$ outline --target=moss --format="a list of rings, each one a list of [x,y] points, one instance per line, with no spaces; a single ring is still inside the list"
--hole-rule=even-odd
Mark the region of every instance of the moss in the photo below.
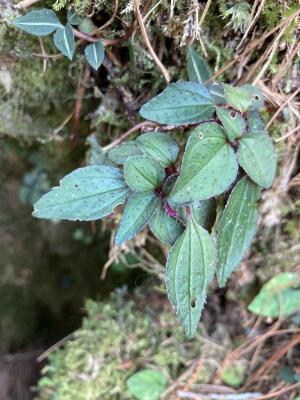
[[[130,375],[147,365],[151,365],[173,379],[179,375],[185,362],[199,354],[199,338],[187,343],[182,330],[174,320],[174,313],[168,308],[162,309],[163,299],[156,299],[150,305],[140,293],[135,293],[135,302],[129,300],[125,290],[118,290],[104,303],[87,300],[85,308],[87,315],[83,320],[81,328],[74,333],[74,338],[50,355],[47,366],[42,371],[42,377],[39,382],[37,400],[45,400],[59,398],[66,400],[76,399],[81,400],[88,398],[92,400],[100,399],[107,400],[120,399],[124,400],[132,398],[127,391],[126,381]],[[155,303],[160,305],[158,320],[154,311]]]

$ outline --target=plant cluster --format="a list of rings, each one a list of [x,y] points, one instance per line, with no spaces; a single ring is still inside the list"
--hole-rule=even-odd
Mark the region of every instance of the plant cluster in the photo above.
[[[258,89],[250,85],[238,87],[219,83],[208,85],[203,82],[211,76],[209,69],[196,53],[190,48],[188,62],[189,82],[178,82],[170,84],[164,91],[145,104],[140,111],[141,116],[157,123],[160,130],[142,134],[133,141],[122,143],[108,151],[102,165],[95,165],[77,169],[62,179],[59,187],[55,187],[35,204],[34,216],[40,218],[90,221],[100,219],[111,214],[116,206],[125,204],[122,218],[115,239],[116,245],[121,245],[132,238],[148,224],[152,232],[160,241],[171,246],[166,267],[166,287],[169,298],[179,316],[188,337],[192,337],[195,333],[206,298],[207,289],[216,272],[219,286],[224,286],[231,273],[235,270],[247,251],[255,233],[258,217],[257,204],[261,189],[271,187],[275,176],[276,162],[272,141],[265,131],[263,122],[257,110],[263,106],[263,98]],[[178,157],[179,146],[171,135],[163,132],[166,123],[168,128],[180,126],[195,126],[189,135],[181,162]]]
[[[53,40],[54,44],[58,50],[70,60],[72,60],[75,49],[75,34],[80,35],[80,32],[75,30],[74,27],[81,24],[82,18],[76,14],[73,10],[68,10],[67,15],[67,22],[65,27],[60,21],[54,11],[49,9],[38,9],[30,12],[23,16],[14,19],[13,24],[17,27],[33,35],[41,37],[54,33]],[[99,40],[95,39],[94,42],[86,46],[84,50],[86,60],[91,67],[95,70],[98,70],[102,63],[104,58],[104,48],[103,43]]]

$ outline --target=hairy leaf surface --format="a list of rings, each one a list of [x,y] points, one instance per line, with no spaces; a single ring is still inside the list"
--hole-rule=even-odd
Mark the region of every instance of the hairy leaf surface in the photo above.
[[[260,194],[260,188],[248,178],[244,176],[238,183],[233,190],[228,199],[227,204],[223,212],[218,228],[217,240],[218,244],[217,275],[219,286],[223,287],[231,274],[236,268],[242,260],[250,245],[255,233],[258,217],[257,204]]]
[[[66,27],[57,30],[54,35],[54,43],[58,50],[71,60],[72,60],[75,49],[75,43],[74,36],[72,28],[70,24],[67,24]]]
[[[172,125],[192,123],[211,118],[213,114],[213,105],[211,96],[206,87],[200,83],[184,82],[178,82],[168,85],[164,90],[164,91],[152,99],[143,106],[140,111],[141,116],[152,121],[164,124],[172,124]]]
[[[245,121],[243,118],[238,112],[234,110],[230,110],[217,107],[216,112],[217,110],[217,115],[221,122],[228,137],[230,141],[234,141],[237,138],[243,135],[244,131],[245,133],[246,125]]]
[[[125,162],[124,169],[124,174],[125,180],[127,184],[133,191],[142,192],[153,190],[161,185],[163,181],[165,176],[165,172],[162,166],[156,161],[144,155],[139,156],[140,155],[131,157]]]
[[[257,110],[250,110],[246,115],[248,126],[248,131],[253,133],[258,132],[256,131],[263,132],[265,129],[265,124],[262,118]]]
[[[178,153],[179,149],[177,144],[175,140],[169,135],[164,133],[158,132],[150,132],[141,135],[135,140],[140,149],[147,155],[159,162],[165,167],[167,167],[174,164],[177,158]]]
[[[149,227],[153,233],[158,239],[164,243],[172,245],[178,238],[182,232],[183,228],[181,224],[174,218],[170,217],[164,208],[163,202],[160,201],[154,214],[150,221]]]
[[[196,128],[189,137],[183,158],[180,174],[170,195],[170,202],[177,204],[183,204],[199,200],[204,200],[224,192],[234,180],[237,174],[238,165],[234,151],[228,143],[224,130],[216,123],[204,123]]]
[[[38,218],[55,219],[80,220],[86,220],[86,221],[99,219],[113,212],[113,210],[118,204],[122,204],[125,200],[129,192],[120,170],[116,168],[107,166],[87,166],[89,167],[80,168],[70,173],[61,180],[59,187],[55,187],[41,198],[35,205],[33,215]]]
[[[45,36],[53,32],[59,28],[63,28],[63,25],[62,25],[53,10],[45,9],[41,9],[39,10],[35,10],[30,12],[23,16],[14,19],[12,22],[15,26],[31,34],[38,36]]]
[[[97,71],[101,65],[104,59],[104,47],[102,42],[98,40],[98,42],[90,44],[91,45],[86,46],[84,50],[86,59],[88,63],[93,69]]]
[[[120,224],[118,231],[115,238],[116,244],[121,244],[133,238],[138,232],[142,230],[149,221],[153,214],[156,208],[157,204],[157,199],[156,195],[152,192],[148,192],[144,193],[132,193],[129,197],[125,205],[124,212]]]
[[[266,134],[262,132],[256,132],[254,133],[249,133],[240,140],[239,146],[237,154],[239,163],[252,180],[262,187],[267,188],[271,186],[275,178],[276,168],[276,160],[275,151],[270,137]]]
[[[108,157],[113,161],[118,164],[125,164],[126,161],[129,157],[137,155],[142,155],[143,153],[142,152],[136,144],[132,141],[124,143],[123,143],[115,147],[109,151],[108,152]]]
[[[207,288],[213,277],[216,258],[216,251],[214,242],[207,231],[198,224],[191,218],[184,232],[171,249],[169,255],[166,268],[166,285],[168,297],[175,308],[184,327],[187,337],[193,337],[197,329],[197,327],[206,298]]]
[[[204,83],[211,77],[211,73],[209,68],[207,64],[198,54],[192,47],[189,47],[188,50],[187,66],[189,79],[192,82]]]

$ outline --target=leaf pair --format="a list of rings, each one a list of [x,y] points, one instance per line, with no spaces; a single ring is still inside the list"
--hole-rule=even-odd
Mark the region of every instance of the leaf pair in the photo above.
[[[67,16],[67,22],[66,26],[62,25],[54,12],[48,9],[41,9],[32,11],[25,15],[17,18],[12,21],[15,26],[31,34],[38,36],[47,36],[55,31],[53,39],[55,45],[61,53],[72,61],[75,49],[75,40],[72,25],[76,25],[80,24],[80,17],[73,11],[69,9]],[[90,66],[96,70],[99,68],[103,61],[104,57],[104,47],[101,41],[88,45],[85,49],[85,53],[86,59]]]

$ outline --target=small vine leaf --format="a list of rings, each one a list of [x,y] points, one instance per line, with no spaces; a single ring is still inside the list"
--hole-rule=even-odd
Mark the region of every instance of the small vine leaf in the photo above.
[[[200,225],[207,230],[210,230],[214,224],[216,217],[216,201],[212,198],[207,200],[197,201],[190,204],[190,212],[196,222]],[[185,210],[182,206],[180,209],[180,217],[182,221],[186,224],[187,223]]]
[[[80,168],[72,172],[63,178],[60,182],[60,186],[52,188],[52,190],[44,195],[35,205],[33,215],[38,218],[54,219],[79,220],[87,221],[99,219],[107,215],[111,214],[116,206],[124,202],[129,192],[129,190],[124,181],[122,172],[117,168],[106,166],[87,166],[89,167]]]
[[[162,185],[165,176],[165,172],[162,166],[156,161],[146,156],[142,155],[141,156],[133,156],[127,159],[124,166],[124,174],[125,180],[130,189],[137,192],[144,192],[154,190]]]
[[[168,85],[164,90],[164,91],[152,99],[143,106],[140,111],[141,116],[149,120],[164,124],[169,124],[174,125],[194,123],[211,118],[213,114],[213,105],[211,96],[206,87],[200,83],[186,82],[178,82]]]
[[[136,143],[141,150],[147,155],[155,160],[159,162],[165,167],[167,167],[174,164],[177,158],[179,148],[176,142],[169,134],[158,132],[150,132],[141,135],[136,139]]]
[[[115,162],[115,163],[123,165],[129,157],[137,155],[141,155],[143,154],[141,150],[139,148],[133,141],[128,141],[130,142],[123,143],[115,147],[109,151],[108,152],[108,158]]]
[[[261,109],[264,105],[264,98],[261,92],[257,87],[250,84],[246,84],[240,87],[249,97],[251,102],[250,108],[254,110],[256,110]]]
[[[255,233],[258,219],[257,202],[260,196],[260,188],[247,177],[243,177],[238,183],[233,190],[229,197],[218,226],[217,241],[218,246],[217,275],[219,286],[223,287],[231,274],[237,267],[242,260],[250,245]]]
[[[212,97],[214,105],[219,105],[226,104],[226,101],[224,93],[224,88],[222,84],[218,83],[213,83],[207,86],[207,87]]]
[[[186,204],[195,201],[208,199],[224,192],[234,180],[237,174],[238,169],[238,165],[234,151],[228,143],[225,133],[221,126],[216,123],[204,123],[193,130],[188,140],[183,158],[180,174],[171,193],[170,192],[169,198],[172,204]]]
[[[54,43],[58,50],[60,50],[62,54],[63,54],[71,60],[72,60],[74,54],[75,48],[75,41],[73,32],[72,28],[70,24],[67,24],[66,27],[57,30],[54,35]]]
[[[184,232],[171,248],[168,258],[166,268],[166,287],[168,296],[170,301],[175,308],[183,325],[187,336],[190,338],[195,335],[196,330],[206,298],[207,288],[213,277],[216,258],[216,248],[213,240],[207,231],[203,228],[191,217]]]
[[[264,99],[259,90],[255,87],[249,84],[238,87],[234,87],[229,85],[224,84],[224,88],[225,98],[228,104],[241,112],[245,112],[249,109],[258,109],[262,107],[264,103]]]
[[[241,115],[236,111],[234,110],[230,110],[217,107],[216,109],[217,115],[221,122],[228,137],[230,141],[233,141],[242,136],[245,131],[246,127],[246,125],[245,121]]]
[[[285,272],[277,274],[273,277],[265,284],[263,286],[258,294],[248,306],[248,310],[255,314],[274,318],[283,317],[287,317],[300,310],[300,274],[295,272]]]
[[[53,10],[46,9],[41,9],[39,10],[35,10],[30,12],[23,16],[16,18],[12,21],[13,25],[23,30],[28,33],[38,36],[45,36],[50,34],[56,30],[56,29],[63,28],[63,25],[62,25]]]
[[[224,85],[224,91],[226,102],[235,109],[241,111],[239,112],[244,112],[248,110],[248,109],[251,105],[251,100],[247,92],[246,92],[240,87],[235,87],[225,84]]]
[[[192,47],[188,47],[187,67],[188,71],[189,81],[193,82],[204,83],[211,77],[211,72],[207,64]]]
[[[250,110],[246,115],[247,123],[249,132],[257,132],[257,131],[261,132],[265,131],[265,124],[262,118],[257,110]]]
[[[104,59],[104,46],[102,42],[98,40],[98,42],[90,44],[91,45],[86,46],[84,52],[85,52],[85,56],[88,63],[93,69],[97,71],[101,65]]]
[[[80,24],[82,20],[82,17],[77,14],[73,9],[69,9],[67,12],[67,22],[72,25],[76,25],[75,26]]]
[[[176,219],[169,216],[164,207],[164,202],[160,201],[155,212],[150,221],[149,226],[153,234],[162,242],[171,245],[176,241],[182,232],[183,228],[181,224]]]
[[[130,376],[126,383],[129,391],[133,395],[135,399],[140,400],[160,400],[161,396],[166,389],[167,383],[166,377],[162,373],[162,372],[151,369],[146,369],[139,371]]]
[[[259,185],[265,188],[269,188],[272,185],[275,178],[276,170],[276,159],[274,147],[271,138],[266,134],[262,132],[256,132],[254,133],[249,133],[240,140],[237,154],[239,163],[250,178]]]
[[[157,206],[157,202],[158,200],[154,192],[144,192],[142,193],[132,193],[129,197],[125,205],[124,211],[117,234],[116,235],[115,242],[119,245],[131,239],[140,231],[144,228],[151,218]]]

